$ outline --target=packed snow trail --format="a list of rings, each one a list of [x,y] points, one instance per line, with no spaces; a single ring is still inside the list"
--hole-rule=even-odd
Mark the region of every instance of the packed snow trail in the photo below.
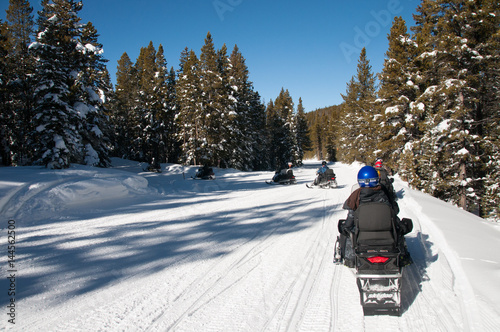
[[[347,215],[341,206],[349,194],[359,166],[331,165],[337,175],[339,188],[308,190],[304,184],[313,181],[318,162],[294,170],[298,185],[270,186],[264,183],[274,175],[270,172],[240,172],[233,170],[217,170],[215,181],[191,180],[196,168],[168,165],[161,174],[143,173],[140,165],[114,160],[115,169],[107,170],[79,167],[63,171],[50,171],[31,168],[26,170],[6,169],[9,173],[0,178],[3,197],[0,208],[3,220],[16,219],[18,272],[16,325],[9,324],[4,317],[0,326],[19,331],[383,331],[495,331],[500,327],[500,320],[495,310],[475,301],[472,289],[456,255],[404,183],[396,181],[402,216],[413,218],[415,230],[407,236],[408,247],[416,263],[404,270],[402,295],[404,314],[400,317],[380,316],[364,318],[353,270],[333,263],[333,247],[337,234],[337,221]],[[8,288],[7,281],[1,278],[0,291]],[[0,246],[6,247],[4,228]],[[5,308],[8,300],[2,297],[0,305]],[[0,261],[2,269],[7,263],[3,256]]]

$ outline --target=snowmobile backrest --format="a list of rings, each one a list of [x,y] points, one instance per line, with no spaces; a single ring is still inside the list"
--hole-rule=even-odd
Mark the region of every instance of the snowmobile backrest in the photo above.
[[[324,175],[328,178],[329,177],[334,177],[334,173],[333,169],[327,169],[324,174],[326,174]]]
[[[354,214],[355,218],[356,234],[356,244],[363,246],[392,246],[396,244],[395,217],[393,210],[389,205],[381,202],[370,202],[366,203],[360,204]]]

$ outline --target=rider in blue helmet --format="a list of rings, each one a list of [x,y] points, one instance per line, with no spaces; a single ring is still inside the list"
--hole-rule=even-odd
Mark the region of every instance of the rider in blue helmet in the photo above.
[[[359,171],[357,175],[357,180],[359,188],[353,191],[343,205],[343,209],[349,210],[346,220],[340,220],[338,226],[340,234],[341,255],[345,265],[352,267],[354,266],[354,255],[351,244],[346,245],[346,242],[349,238],[349,233],[353,231],[354,223],[354,213],[360,204],[375,202],[385,203],[391,207],[396,215],[399,213],[399,208],[397,203],[387,191],[385,187],[380,185],[380,179],[379,174],[375,168],[371,166],[364,166]]]
[[[374,167],[370,166],[363,166],[359,171],[357,176],[357,180],[360,187],[368,187],[373,188],[378,186],[380,178],[378,173],[376,169]]]

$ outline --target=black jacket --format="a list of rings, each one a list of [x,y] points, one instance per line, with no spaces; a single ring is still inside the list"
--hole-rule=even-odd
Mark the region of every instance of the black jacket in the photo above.
[[[399,213],[399,207],[395,200],[389,198],[392,196],[387,193],[387,189],[383,186],[379,186],[371,188],[369,187],[359,188],[353,192],[345,202],[342,208],[348,210],[348,215],[344,224],[343,228],[348,231],[351,231],[354,226],[354,212],[360,204],[372,202],[378,202],[385,203],[392,208],[396,215]]]

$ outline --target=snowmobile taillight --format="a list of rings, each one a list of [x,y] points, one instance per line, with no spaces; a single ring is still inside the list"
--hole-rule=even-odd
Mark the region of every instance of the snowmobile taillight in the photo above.
[[[384,263],[388,261],[389,259],[388,257],[378,256],[373,256],[375,257],[371,257],[367,258],[368,261],[373,264]]]

